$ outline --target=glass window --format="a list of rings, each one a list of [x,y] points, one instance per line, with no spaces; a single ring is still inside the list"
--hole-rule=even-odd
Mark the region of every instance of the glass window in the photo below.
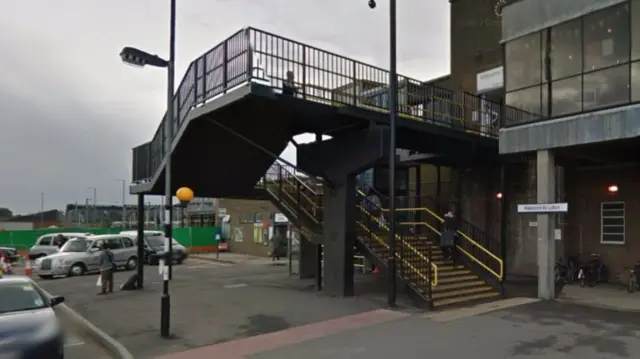
[[[630,27],[629,20],[629,7],[627,3],[620,6],[617,6],[593,13],[584,17],[584,71],[591,71],[605,67],[628,62],[629,58]]]
[[[557,79],[572,76],[580,73],[582,69],[582,47],[581,20],[577,19],[551,28],[551,65],[552,79]]]
[[[541,86],[534,86],[534,87],[507,93],[505,98],[506,104],[524,111],[531,113],[531,119],[518,119],[518,122],[526,122],[540,119],[541,109]]]
[[[607,69],[584,75],[583,94],[583,110],[588,110],[625,103],[629,103],[629,64]]]
[[[632,0],[631,3],[631,41],[632,46],[631,53],[632,60],[640,59],[640,0]]]
[[[133,239],[125,237],[123,240],[124,247],[134,247]]]
[[[122,243],[121,238],[109,238],[108,240],[107,238],[107,243],[108,249],[113,249],[111,250],[120,249],[124,248]]]
[[[620,244],[625,244],[625,206],[624,202],[603,202],[601,205],[601,243]]]
[[[535,33],[509,42],[505,46],[506,68],[506,89],[511,90],[526,87],[540,83],[542,66],[541,59],[541,33]]]
[[[635,62],[631,64],[631,101],[633,102],[640,101],[640,62]]]
[[[552,116],[558,116],[580,112],[582,108],[582,80],[581,76],[576,76],[571,78],[556,81],[552,82]]]
[[[38,240],[38,245],[46,246],[51,245],[52,236],[47,236],[45,237],[41,237],[39,241]]]

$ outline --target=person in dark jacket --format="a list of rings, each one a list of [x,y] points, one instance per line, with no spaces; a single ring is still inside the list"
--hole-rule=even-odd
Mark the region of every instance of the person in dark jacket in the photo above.
[[[272,248],[271,255],[273,263],[280,260],[280,257],[284,257],[286,254],[288,241],[286,236],[280,231],[276,231],[274,235],[271,240],[272,244]]]
[[[294,73],[293,71],[287,71],[286,78],[283,82],[282,90],[282,94],[291,96],[295,95],[296,91]]]
[[[455,267],[459,263],[458,252],[456,247],[457,241],[457,221],[454,210],[452,209],[444,215],[444,219],[442,231],[441,241],[440,245],[441,245],[444,257],[449,260],[452,260]]]

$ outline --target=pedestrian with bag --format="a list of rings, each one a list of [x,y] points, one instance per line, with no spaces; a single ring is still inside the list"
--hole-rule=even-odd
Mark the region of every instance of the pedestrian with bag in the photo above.
[[[100,250],[101,252],[99,256],[100,270],[100,275],[98,279],[98,285],[101,289],[99,294],[102,295],[113,292],[113,273],[115,270],[114,256],[112,251],[108,247],[107,243],[103,242],[100,246]]]

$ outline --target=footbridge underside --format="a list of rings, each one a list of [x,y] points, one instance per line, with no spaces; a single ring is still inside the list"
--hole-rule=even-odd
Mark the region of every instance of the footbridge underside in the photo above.
[[[384,70],[261,31],[249,28],[238,32],[191,64],[176,94],[176,112],[171,150],[164,149],[162,123],[152,141],[134,149],[131,193],[163,194],[167,153],[171,154],[172,193],[181,186],[189,186],[200,197],[253,197],[256,183],[295,135],[308,132],[333,136],[332,142],[350,142],[345,151],[360,151],[353,144],[375,132],[378,137],[388,135],[389,113],[386,103],[388,73]],[[469,94],[455,93],[400,76],[399,81],[399,114],[397,120],[397,147],[434,154],[433,160],[444,162],[493,160],[498,156],[497,129],[500,117],[508,115],[509,111]],[[284,47],[270,48],[270,38],[285,43]],[[381,139],[378,149],[389,148]],[[284,80],[285,76],[292,76],[294,81]],[[317,61],[321,54],[327,61]]]

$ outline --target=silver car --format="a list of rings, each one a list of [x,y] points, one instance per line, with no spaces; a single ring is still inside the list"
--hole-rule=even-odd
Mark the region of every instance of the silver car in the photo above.
[[[30,248],[28,253],[29,259],[34,260],[46,256],[50,254],[57,253],[62,245],[69,239],[79,237],[85,237],[93,235],[91,233],[69,232],[64,233],[52,233],[40,236],[36,241],[34,245]],[[63,240],[63,243],[59,243],[59,236],[62,236]]]
[[[132,239],[126,236],[120,235],[99,235],[95,236],[71,239],[64,244],[57,253],[37,259],[34,266],[34,273],[44,279],[49,279],[55,276],[77,276],[99,271],[100,267],[99,259],[101,246],[104,244],[112,251],[117,268],[123,268],[129,270],[135,269],[138,265],[137,250]]]

